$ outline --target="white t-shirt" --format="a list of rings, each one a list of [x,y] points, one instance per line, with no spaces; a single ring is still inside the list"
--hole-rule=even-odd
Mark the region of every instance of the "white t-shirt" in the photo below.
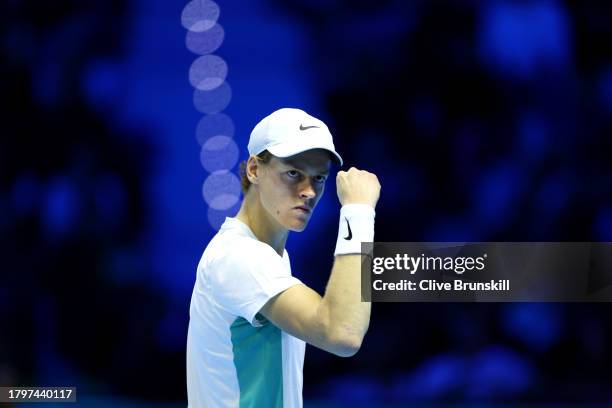
[[[279,329],[257,313],[267,301],[284,290],[301,282],[291,275],[290,259],[287,250],[281,258],[271,246],[258,240],[247,225],[235,218],[228,217],[205,250],[198,266],[196,280],[191,299],[189,328],[187,342],[187,380],[188,402],[190,408],[217,407],[283,407],[287,408],[302,407],[302,386],[305,343]]]

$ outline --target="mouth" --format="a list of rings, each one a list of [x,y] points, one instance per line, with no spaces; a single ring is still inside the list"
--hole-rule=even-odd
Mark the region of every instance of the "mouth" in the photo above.
[[[307,206],[298,206],[294,208],[306,214],[310,214],[312,211],[313,210],[309,207]]]

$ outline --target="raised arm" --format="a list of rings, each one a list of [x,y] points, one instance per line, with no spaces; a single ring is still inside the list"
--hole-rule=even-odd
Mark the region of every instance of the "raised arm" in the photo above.
[[[267,302],[260,312],[280,329],[317,347],[343,357],[353,356],[359,349],[369,324],[371,303],[361,301],[361,264],[360,241],[373,241],[374,210],[380,194],[380,185],[376,175],[352,167],[348,172],[339,171],[336,179],[338,196],[342,206],[338,241],[336,246],[334,265],[323,297],[305,285],[296,285],[284,291]]]

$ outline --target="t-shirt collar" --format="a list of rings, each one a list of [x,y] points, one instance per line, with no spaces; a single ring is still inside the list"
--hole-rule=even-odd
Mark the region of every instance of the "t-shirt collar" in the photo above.
[[[248,225],[243,222],[235,217],[226,217],[224,222],[221,227],[221,229],[235,228],[239,228],[252,238],[258,240],[259,240],[253,232]],[[286,247],[283,251],[283,259],[287,253]]]

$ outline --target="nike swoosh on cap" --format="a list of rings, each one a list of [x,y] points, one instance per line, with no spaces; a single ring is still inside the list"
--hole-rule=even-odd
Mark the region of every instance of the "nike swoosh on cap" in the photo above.
[[[350,224],[347,218],[345,216],[346,223],[347,221],[348,231],[348,236],[343,238],[346,240],[351,240],[352,238],[352,232],[350,226]]]
[[[301,123],[300,126],[299,130],[300,129],[301,130],[306,130],[312,128],[319,128],[319,126],[308,126],[304,127]]]

